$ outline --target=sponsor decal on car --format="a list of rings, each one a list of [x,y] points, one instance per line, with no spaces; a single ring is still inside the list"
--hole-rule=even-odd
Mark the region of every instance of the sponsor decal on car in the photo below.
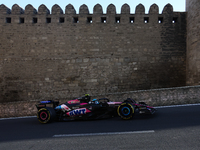
[[[145,107],[140,107],[140,110],[145,110],[147,108]]]
[[[79,109],[79,107],[72,107],[72,109]]]
[[[50,101],[40,101],[40,103],[51,103],[53,101],[48,100]]]
[[[66,111],[70,111],[71,109],[67,106],[64,104],[61,105],[56,107],[56,109],[60,109],[65,112]]]
[[[74,116],[79,115],[86,114],[86,108],[80,108],[82,109],[78,109],[71,111],[68,113],[66,113],[70,115],[68,116]]]

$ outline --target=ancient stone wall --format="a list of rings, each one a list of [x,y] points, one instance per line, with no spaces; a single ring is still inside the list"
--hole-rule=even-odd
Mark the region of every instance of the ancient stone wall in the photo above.
[[[172,7],[169,3],[165,7],[160,15],[158,5],[154,4],[150,7],[148,14],[145,14],[145,7],[141,4],[138,5],[134,14],[130,14],[130,5],[124,4],[121,8],[121,13],[117,15],[115,6],[111,4],[107,8],[106,14],[103,13],[101,5],[98,4],[94,6],[93,13],[90,13],[86,5],[81,5],[78,14],[72,5],[67,5],[64,12],[58,5],[54,5],[50,10],[44,5],[40,5],[37,11],[30,3],[23,9],[16,4],[10,9],[2,4],[0,7],[0,102],[51,99],[64,99],[67,97],[76,97],[88,92],[92,95],[103,94],[114,92],[118,92],[180,86],[184,86],[186,82],[186,12],[174,12]]]
[[[200,1],[198,0],[186,0],[187,21],[187,61],[187,69],[186,75],[187,73],[187,80],[186,78],[187,85],[199,85],[200,83],[200,30],[199,32],[200,24],[199,22],[200,18]]]

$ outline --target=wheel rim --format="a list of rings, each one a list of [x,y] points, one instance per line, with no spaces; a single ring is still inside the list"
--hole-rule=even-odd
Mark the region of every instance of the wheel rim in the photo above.
[[[48,116],[47,112],[41,112],[40,115],[40,119],[42,120],[46,120]]]
[[[130,108],[128,107],[123,107],[121,110],[123,115],[126,116],[128,116],[130,113]]]

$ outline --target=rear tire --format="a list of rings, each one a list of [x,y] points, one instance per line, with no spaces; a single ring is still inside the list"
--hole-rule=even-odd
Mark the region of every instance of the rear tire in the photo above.
[[[134,109],[133,105],[127,102],[122,103],[119,107],[118,106],[117,112],[119,116],[123,119],[127,120],[132,118],[134,114]]]
[[[54,109],[50,107],[44,107],[46,108],[42,108],[38,110],[37,117],[40,123],[46,124],[47,123],[54,121],[56,117],[56,113]]]

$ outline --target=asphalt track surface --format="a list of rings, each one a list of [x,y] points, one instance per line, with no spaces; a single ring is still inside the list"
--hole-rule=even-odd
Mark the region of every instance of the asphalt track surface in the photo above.
[[[157,108],[158,110],[153,116],[145,115],[135,115],[133,119],[129,120],[123,120],[118,117],[104,120],[82,121],[55,122],[48,124],[42,124],[38,122],[36,117],[11,119],[0,119],[0,149],[72,149],[198,149],[200,146],[200,104],[195,105],[176,107],[165,107]]]

